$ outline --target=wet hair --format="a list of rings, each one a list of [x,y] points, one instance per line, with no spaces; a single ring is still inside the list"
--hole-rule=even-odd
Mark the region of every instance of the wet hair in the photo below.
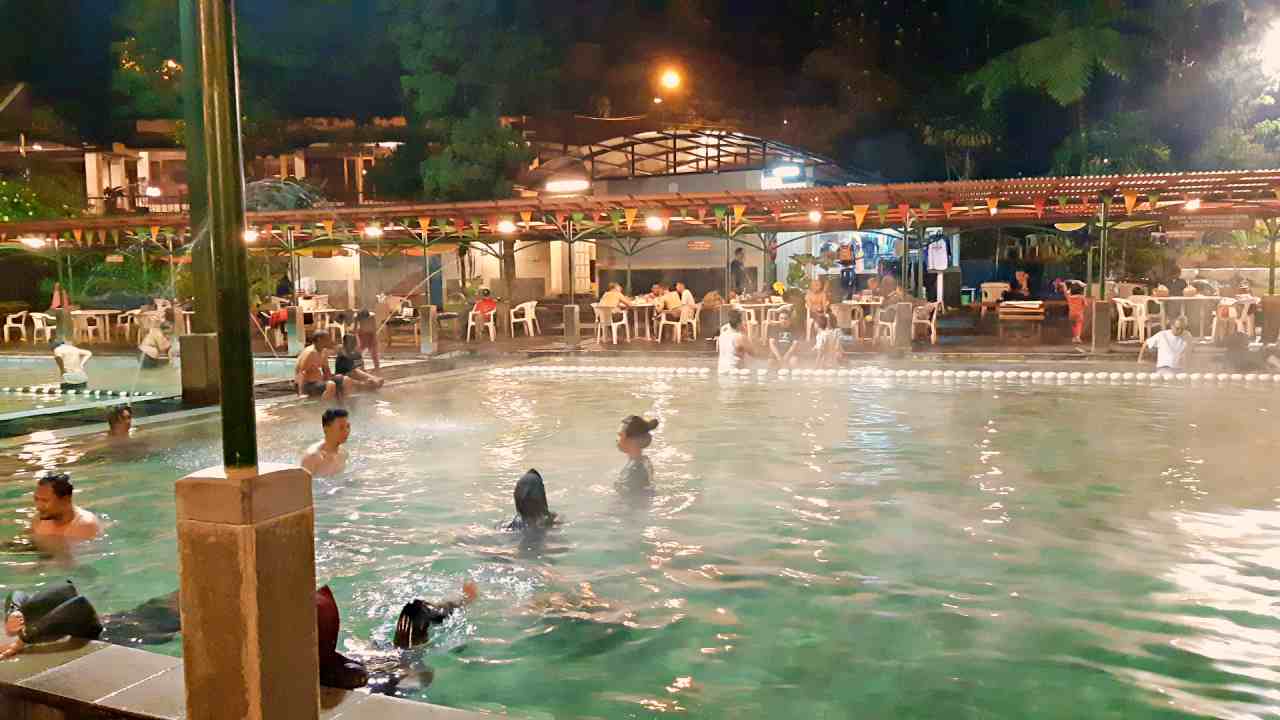
[[[742,323],[743,315],[741,311],[736,309],[731,309],[728,315],[728,323],[731,328],[738,330]]]
[[[107,414],[106,420],[109,426],[114,426],[120,423],[127,413],[131,418],[134,414],[130,405],[117,405],[110,410]]]
[[[56,349],[66,343],[61,340],[52,340],[49,345],[51,351]]]
[[[740,247],[736,249],[735,248],[734,255],[743,255],[744,253],[744,249]]]
[[[813,318],[815,325],[821,330],[826,330],[829,326],[829,319],[825,313],[817,313]]]
[[[349,418],[349,411],[342,408],[332,408],[325,411],[321,417],[322,427],[327,427],[340,418]]]
[[[68,498],[72,496],[74,489],[73,485],[68,474],[64,472],[50,472],[45,474],[38,479],[38,486],[50,486],[57,498]]]
[[[647,419],[634,415],[623,418],[621,428],[624,438],[640,440],[642,447],[648,447],[652,440],[651,432],[658,427],[659,423],[657,419]]]
[[[318,345],[321,340],[329,336],[328,332],[321,330],[315,330],[310,334],[309,338],[311,345]]]
[[[361,320],[372,316],[372,313],[366,309],[362,309],[357,312],[355,316],[355,320]]]
[[[353,351],[357,349],[357,340],[354,334],[348,333],[343,336],[342,342],[344,350]]]
[[[543,478],[536,469],[530,469],[518,480],[513,492],[513,497],[517,512],[526,523],[536,525],[544,522],[546,518],[550,515]]]

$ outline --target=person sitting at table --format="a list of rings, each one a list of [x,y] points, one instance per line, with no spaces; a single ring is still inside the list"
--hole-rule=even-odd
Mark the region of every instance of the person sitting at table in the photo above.
[[[280,276],[276,287],[275,296],[281,298],[288,298],[293,295],[294,291],[293,284],[287,273]]]
[[[140,353],[140,365],[142,369],[152,369],[170,365],[170,351],[172,344],[166,333],[172,328],[169,322],[163,322],[159,326],[153,325],[149,328],[138,348]]]
[[[877,297],[880,293],[880,279],[878,275],[871,275],[867,280],[866,286],[862,293],[865,297]]]
[[[493,313],[497,308],[497,301],[492,297],[491,292],[488,288],[480,289],[479,296],[472,310],[478,314],[483,318]]]
[[[669,319],[674,320],[678,320],[680,316],[680,310],[682,303],[680,296],[676,293],[670,290],[665,285],[659,284],[655,284],[655,294],[657,298],[655,308],[655,316],[660,317],[665,315]]]
[[[691,306],[696,304],[696,303],[693,293],[689,290],[687,288],[683,282],[677,281],[675,285],[675,293],[679,295],[682,305]]]
[[[602,296],[599,302],[600,306],[614,308],[616,310],[629,308],[631,303],[622,291],[621,286],[617,283],[610,283],[606,291]]]
[[[1180,267],[1175,264],[1172,269],[1170,278],[1164,284],[1168,287],[1170,297],[1182,297],[1188,283],[1182,277],[1182,272]]]
[[[901,290],[898,286],[896,278],[891,275],[887,275],[881,280],[879,288],[879,296],[883,301],[881,305],[888,306],[894,303],[901,302],[905,297]]]

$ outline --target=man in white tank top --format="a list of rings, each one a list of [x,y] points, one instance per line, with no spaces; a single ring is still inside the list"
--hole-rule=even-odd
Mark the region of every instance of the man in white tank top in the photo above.
[[[742,320],[742,313],[737,310],[730,310],[727,324],[721,327],[717,340],[718,360],[718,372],[723,373],[742,367],[744,355],[753,354],[748,340],[741,330]]]

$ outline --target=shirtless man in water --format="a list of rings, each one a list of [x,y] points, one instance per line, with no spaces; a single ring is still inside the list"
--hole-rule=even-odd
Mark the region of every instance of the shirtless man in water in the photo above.
[[[311,398],[321,398],[325,400],[332,400],[342,395],[342,378],[334,375],[330,372],[327,351],[333,342],[327,332],[316,331],[311,334],[311,343],[298,355],[295,373],[295,381],[299,395]]]
[[[46,538],[59,537],[76,540],[87,540],[96,537],[101,529],[99,519],[92,513],[76,506],[72,499],[74,488],[67,473],[49,473],[39,479],[34,495],[37,518],[30,529],[35,538]]]
[[[310,446],[302,458],[301,465],[314,476],[332,475],[342,472],[345,468],[347,453],[341,446],[348,438],[350,433],[349,414],[346,409],[334,408],[325,411],[321,419],[325,439]]]

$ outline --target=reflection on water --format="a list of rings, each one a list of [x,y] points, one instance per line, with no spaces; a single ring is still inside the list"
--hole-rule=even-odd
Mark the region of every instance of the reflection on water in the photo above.
[[[345,649],[392,665],[403,658],[384,656],[400,605],[412,598],[456,598],[465,578],[480,583],[481,601],[438,628],[400,692],[454,706],[560,717],[627,717],[679,711],[702,717],[1265,717],[1280,700],[1280,625],[1273,610],[1280,583],[1280,499],[1269,471],[1277,436],[1265,421],[1275,403],[1269,391],[1143,387],[980,387],[966,384],[901,386],[877,380],[852,388],[682,378],[553,378],[474,375],[361,398],[353,408],[352,460],[345,475],[316,481],[318,571],[343,608]],[[105,612],[127,609],[176,587],[172,483],[181,474],[219,462],[215,422],[140,432],[142,451],[38,437],[0,458],[0,541],[16,533],[27,518],[32,472],[53,465],[71,467],[80,500],[112,522],[103,541],[82,549],[77,565],[51,565],[24,551],[0,554],[0,592],[71,575]],[[658,472],[653,494],[620,498],[613,483],[624,458],[613,448],[617,422],[633,412],[662,419],[649,454]],[[320,433],[318,406],[264,408],[259,419],[263,460],[292,462]],[[567,522],[535,539],[492,529],[511,517],[513,483],[529,467],[544,474],[550,504]]]

